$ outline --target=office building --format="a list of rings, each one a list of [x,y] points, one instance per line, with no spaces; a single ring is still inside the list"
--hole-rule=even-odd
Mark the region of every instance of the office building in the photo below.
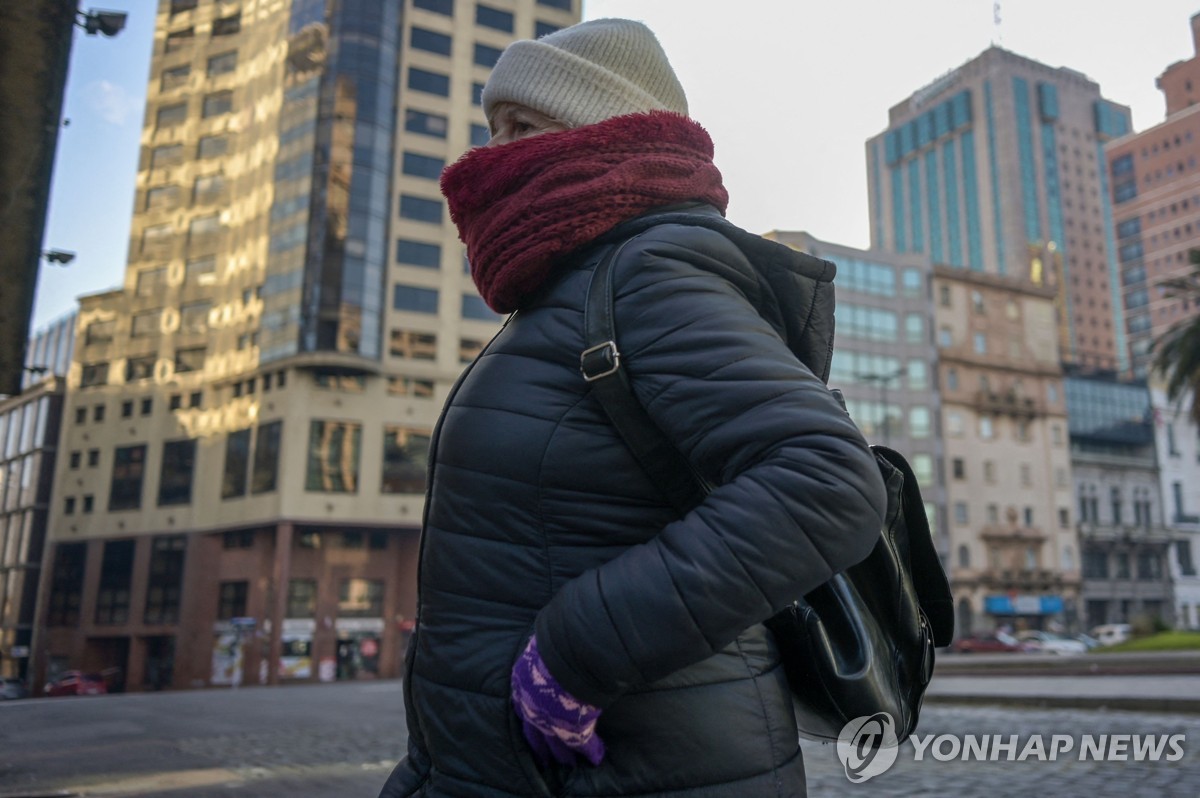
[[[946,557],[948,550],[944,489],[938,467],[942,454],[938,428],[939,400],[936,388],[936,355],[930,325],[931,268],[927,257],[857,249],[820,240],[805,232],[771,231],[764,237],[836,263],[836,340],[830,369],[829,386],[843,392],[849,413],[870,443],[887,445],[905,455],[916,474],[939,551]]]
[[[398,675],[414,620],[416,561],[428,446],[437,414],[455,378],[499,325],[474,290],[437,186],[442,167],[488,137],[478,93],[507,42],[538,35],[579,21],[579,0],[401,0],[331,4],[320,0],[159,0],[126,279],[121,289],[83,298],[69,386],[50,535],[54,550],[44,589],[44,670],[118,668],[127,690]]]
[[[1086,629],[1107,623],[1174,623],[1174,605],[1169,557],[1173,537],[1162,502],[1154,416],[1151,406],[1151,394],[1145,383],[1119,382],[1107,378],[1073,376],[1066,379],[1072,466],[1078,510],[1078,525],[1082,563],[1082,597]]]
[[[1149,129],[1116,139],[1105,148],[1119,258],[1126,327],[1134,370],[1143,377],[1148,375],[1155,342],[1176,324],[1200,313],[1194,301],[1166,295],[1159,283],[1164,279],[1185,275],[1196,269],[1188,253],[1200,247],[1200,109],[1193,104],[1200,95],[1200,14],[1190,20],[1197,55],[1169,66],[1157,81],[1166,98],[1167,117]]]
[[[1092,370],[1126,371],[1128,358],[1120,305],[1120,283],[1103,148],[1105,142],[1130,131],[1129,109],[1102,98],[1098,84],[1072,69],[1053,68],[993,46],[974,59],[934,81],[890,109],[887,130],[866,142],[872,248],[927,254],[934,264],[1008,277],[1054,289],[1059,350],[1064,363]]]
[[[1162,386],[1152,381],[1151,388],[1155,436],[1163,509],[1163,520],[1171,535],[1169,567],[1174,603],[1174,622],[1177,628],[1200,629],[1200,572],[1197,567],[1200,554],[1200,432],[1190,415],[1191,399],[1186,397],[1180,402],[1169,401]]]
[[[28,681],[39,580],[41,575],[53,481],[66,373],[74,340],[75,317],[72,313],[31,337],[22,374],[22,390],[14,396],[0,397],[0,677]]]

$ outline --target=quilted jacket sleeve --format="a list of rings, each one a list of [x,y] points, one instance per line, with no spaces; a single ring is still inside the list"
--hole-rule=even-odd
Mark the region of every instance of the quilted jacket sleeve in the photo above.
[[[750,626],[761,621],[843,569],[863,559],[877,540],[886,503],[882,479],[863,438],[822,382],[800,363],[755,308],[765,301],[758,278],[740,251],[719,233],[696,228],[661,227],[628,242],[616,265],[616,322],[620,347],[638,398],[671,441],[717,487],[700,506],[650,540],[567,583],[538,616],[536,627],[540,649],[551,671],[568,690],[584,701],[605,707],[630,687],[646,684],[714,654]]]

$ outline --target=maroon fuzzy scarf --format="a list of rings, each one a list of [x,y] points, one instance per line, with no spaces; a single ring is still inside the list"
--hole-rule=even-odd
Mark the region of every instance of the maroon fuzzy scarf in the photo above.
[[[501,146],[474,148],[443,172],[441,186],[467,252],[473,279],[486,304],[501,314],[515,310],[544,284],[561,258],[623,222],[656,207],[691,201],[706,202],[724,212],[728,199],[719,171],[712,162],[713,145],[704,128],[688,118],[668,111],[616,117],[594,125],[522,139]]]

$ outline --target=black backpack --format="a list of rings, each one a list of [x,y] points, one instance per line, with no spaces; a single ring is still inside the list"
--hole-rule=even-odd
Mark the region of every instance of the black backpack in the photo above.
[[[887,488],[888,506],[879,541],[865,560],[838,574],[765,622],[779,646],[795,703],[799,733],[813,739],[835,742],[848,721],[887,712],[892,718],[897,742],[903,742],[916,727],[923,697],[933,672],[935,646],[948,646],[954,634],[953,602],[948,581],[935,547],[916,478],[904,457],[888,447],[871,446]],[[621,362],[613,311],[612,265],[621,246],[612,246],[593,272],[585,307],[586,348],[581,355],[581,370],[602,408],[646,473],[682,515],[701,502],[708,491],[687,462],[659,430],[633,394]],[[752,235],[721,219],[703,215],[671,214],[669,222],[708,226],[731,237]],[[829,364],[815,364],[814,373],[826,377]],[[832,264],[822,261],[829,275],[832,279]]]

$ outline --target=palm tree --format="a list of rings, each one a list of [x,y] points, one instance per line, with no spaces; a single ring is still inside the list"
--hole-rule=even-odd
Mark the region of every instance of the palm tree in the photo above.
[[[1188,394],[1191,400],[1191,419],[1200,426],[1200,250],[1189,250],[1189,261],[1194,267],[1191,273],[1162,280],[1159,284],[1167,298],[1190,300],[1187,304],[1198,312],[1178,322],[1155,341],[1154,369],[1167,379],[1168,400],[1175,401]]]

